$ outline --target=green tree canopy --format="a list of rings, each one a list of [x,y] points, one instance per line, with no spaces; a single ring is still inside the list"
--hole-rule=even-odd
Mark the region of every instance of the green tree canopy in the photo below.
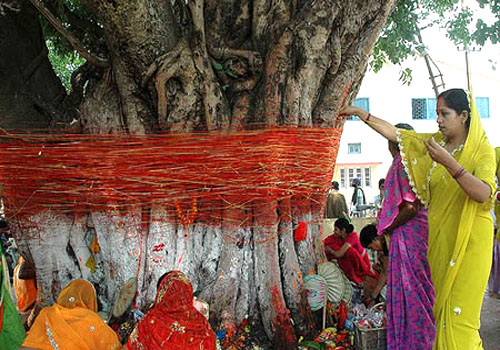
[[[495,0],[464,1],[460,0],[441,0],[437,1],[429,0],[416,1],[412,0],[404,0],[399,2],[397,6],[392,13],[372,53],[371,67],[376,73],[387,63],[400,64],[409,57],[420,55],[425,48],[418,38],[420,32],[432,27],[438,27],[446,30],[448,38],[458,47],[484,46],[488,41],[495,45],[500,39],[500,2]],[[474,7],[479,7],[491,13],[491,17],[489,21],[475,14],[473,10]],[[404,68],[401,75],[404,82],[410,74],[411,80],[411,72],[410,68]]]

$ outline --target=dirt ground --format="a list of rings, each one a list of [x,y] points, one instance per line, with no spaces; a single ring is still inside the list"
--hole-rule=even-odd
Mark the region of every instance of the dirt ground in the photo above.
[[[500,350],[500,295],[496,294],[492,294],[486,293],[482,309],[481,318],[481,324],[480,333],[483,341],[483,345],[485,350]]]

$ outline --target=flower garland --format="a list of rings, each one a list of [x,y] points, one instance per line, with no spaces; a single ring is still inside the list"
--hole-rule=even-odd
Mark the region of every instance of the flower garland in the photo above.
[[[197,203],[197,199],[196,198],[192,198],[192,203],[191,208],[187,213],[187,215],[184,215],[178,200],[177,199],[174,201],[178,218],[183,226],[186,227],[190,226],[193,223],[198,211]]]

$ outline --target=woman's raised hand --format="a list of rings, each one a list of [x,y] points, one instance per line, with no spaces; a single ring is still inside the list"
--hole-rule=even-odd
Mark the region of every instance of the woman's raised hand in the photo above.
[[[357,116],[364,121],[365,120],[367,115],[368,115],[368,112],[361,108],[353,106],[346,106],[341,109],[339,113],[341,115],[355,115]]]
[[[376,131],[390,141],[396,142],[396,128],[391,124],[379,118],[375,117],[365,110],[361,108],[353,106],[347,106],[342,108],[339,112],[340,117],[341,116],[355,115],[357,116],[370,127]]]
[[[428,151],[430,157],[436,162],[445,166],[449,166],[450,159],[454,159],[453,158],[446,149],[439,144],[432,136],[428,141],[424,141],[424,143]]]

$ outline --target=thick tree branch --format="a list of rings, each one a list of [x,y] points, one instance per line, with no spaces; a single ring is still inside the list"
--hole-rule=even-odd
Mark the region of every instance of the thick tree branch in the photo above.
[[[239,57],[243,58],[247,60],[251,71],[256,72],[260,72],[262,65],[262,58],[260,54],[256,51],[236,49],[232,49],[227,47],[222,48],[220,47],[213,47],[208,49],[211,56],[218,60],[226,59],[232,57]]]
[[[38,10],[52,25],[59,33],[65,37],[73,48],[83,57],[92,64],[96,66],[103,67],[107,67],[110,65],[108,60],[103,59],[92,55],[85,49],[78,39],[69,32],[62,24],[47,8],[44,3],[40,0],[29,0]]]
[[[253,46],[255,47],[260,51],[262,55],[266,54],[269,46],[273,44],[282,36],[283,32],[289,23],[292,16],[291,9],[284,0],[253,0],[252,27],[252,34]]]
[[[91,21],[83,18],[72,12],[65,4],[63,10],[64,12],[65,17],[66,15],[68,21],[72,27],[73,27],[77,30],[83,32],[90,30],[98,31],[100,34],[104,35],[104,31],[97,25],[97,23]]]
[[[366,71],[369,55],[377,39],[380,32],[395,4],[395,0],[391,0],[384,3],[378,8],[365,4],[371,7],[360,10],[353,8],[354,4],[346,3],[342,17],[346,26],[341,35],[340,39],[334,39],[340,42],[341,51],[341,60],[339,66],[332,65],[329,69],[316,105],[312,113],[315,125],[341,127],[344,121],[338,118],[338,110],[345,104],[353,100],[360,86],[364,72]],[[359,25],[361,20],[364,25]],[[335,59],[339,60],[336,53]],[[357,14],[359,12],[363,15]]]
[[[164,120],[167,116],[167,106],[166,85],[167,81],[173,77],[181,67],[182,63],[180,61],[182,48],[179,45],[177,48],[170,52],[163,58],[162,63],[158,70],[155,84],[158,95],[158,116],[159,120]]]
[[[83,99],[84,95],[84,87],[86,83],[90,78],[94,72],[93,66],[90,63],[86,62],[73,72],[71,76],[71,90],[65,100],[65,104],[71,108],[77,108],[80,104]]]
[[[329,1],[315,1],[311,6],[299,14],[282,33],[279,39],[267,55],[265,64],[264,105],[260,107],[266,114],[267,118],[266,123],[270,125],[274,125],[280,122],[279,117],[286,113],[285,122],[290,125],[297,125],[299,121],[299,114],[304,114],[301,124],[306,125],[312,124],[307,100],[304,107],[293,106],[293,103],[299,103],[298,93],[311,100],[316,93],[314,89],[318,90],[322,80],[317,77],[323,76],[328,66],[328,55],[324,55],[331,29],[331,24],[335,15],[339,11],[334,1]],[[283,106],[287,103],[291,104],[283,111]],[[283,97],[288,89],[288,100]],[[308,73],[308,69],[313,69],[312,75]],[[308,88],[308,84],[313,84],[313,88]],[[313,76],[316,83],[310,81]],[[304,88],[304,92],[299,91]],[[287,87],[290,82],[291,86]]]
[[[205,122],[208,130],[215,128],[227,127],[229,120],[228,111],[223,100],[223,96],[219,85],[216,81],[213,73],[208,55],[205,31],[204,4],[204,0],[193,0],[188,3],[192,18],[193,26],[193,31],[191,41],[191,48],[193,51],[193,59],[196,69],[199,71],[203,78],[202,82],[204,91],[203,98]]]
[[[294,57],[286,88],[283,114],[286,123],[311,126],[312,122],[311,112],[316,102],[327,71],[331,64],[335,62],[334,58],[336,47],[330,38],[332,37],[332,29],[334,21],[341,8],[332,1],[324,1],[316,2],[309,8],[299,15],[297,19],[293,24],[294,39],[291,48],[291,56]]]

